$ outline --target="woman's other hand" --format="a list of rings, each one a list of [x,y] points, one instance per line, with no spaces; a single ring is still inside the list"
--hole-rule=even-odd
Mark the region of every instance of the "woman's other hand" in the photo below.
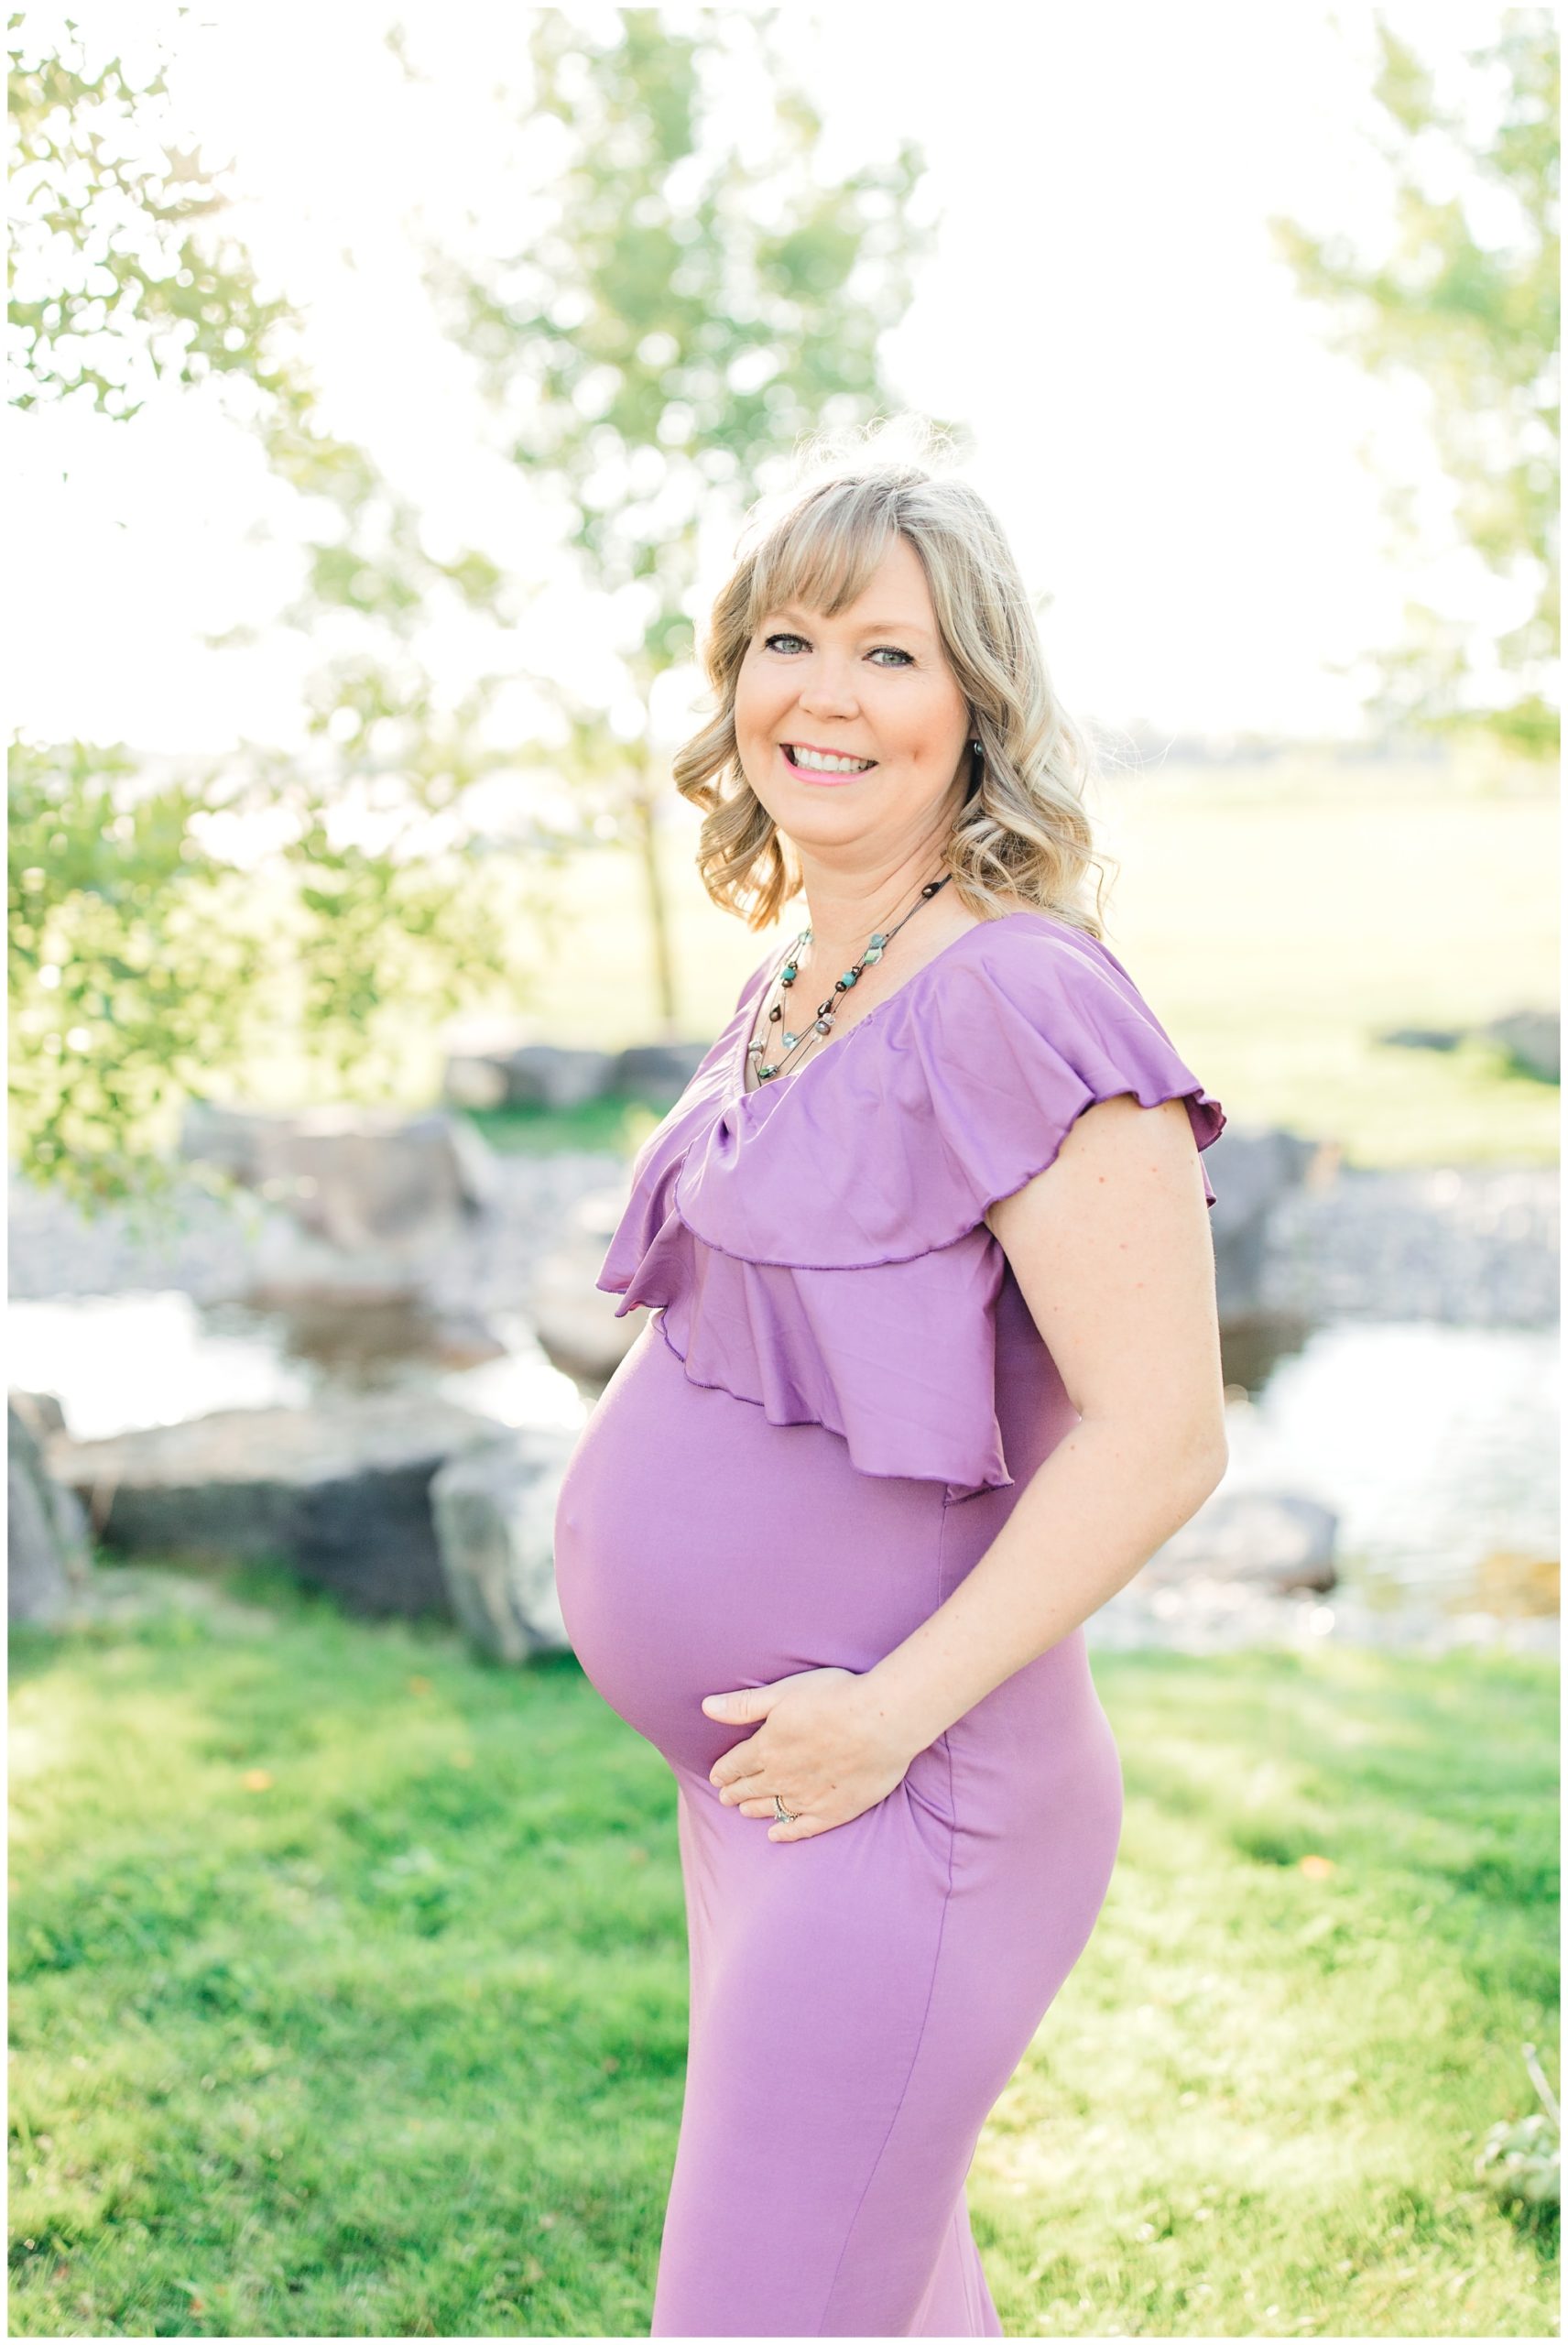
[[[701,1704],[707,1716],[724,1724],[744,1725],[761,1720],[755,1732],[720,1757],[709,1773],[722,1800],[748,1816],[773,1818],[768,1837],[779,1840],[808,1838],[846,1823],[881,1801],[901,1781],[917,1752],[866,1679],[843,1668],[822,1666],[758,1687],[710,1695]],[[775,1819],[775,1793],[795,1820],[785,1824]]]

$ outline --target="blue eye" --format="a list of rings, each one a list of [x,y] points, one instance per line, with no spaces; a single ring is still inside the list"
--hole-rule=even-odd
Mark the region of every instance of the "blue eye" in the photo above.
[[[805,638],[793,631],[778,631],[763,638],[763,649],[772,651],[782,646],[810,649]],[[907,666],[915,664],[914,657],[899,647],[876,646],[868,656],[878,663],[886,659]],[[793,656],[793,652],[786,652],[780,656]]]

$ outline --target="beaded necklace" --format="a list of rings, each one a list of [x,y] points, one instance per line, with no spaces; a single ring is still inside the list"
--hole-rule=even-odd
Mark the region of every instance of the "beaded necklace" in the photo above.
[[[946,885],[953,874],[924,885],[910,910],[887,932],[873,932],[858,960],[836,979],[832,993],[819,1005],[815,1018],[798,1033],[781,1029],[786,1007],[782,999],[774,1000],[768,1012],[766,1035],[748,1043],[747,1055],[759,1084],[789,1070],[789,1059],[802,1057],[818,1036],[829,1035],[841,998],[855,986],[866,966],[880,960],[887,944],[909,918]],[[799,976],[799,955],[813,933],[808,926],[792,943],[772,989],[782,997]],[[778,1039],[782,1054],[771,1063],[764,1063],[774,1026],[780,1028]]]

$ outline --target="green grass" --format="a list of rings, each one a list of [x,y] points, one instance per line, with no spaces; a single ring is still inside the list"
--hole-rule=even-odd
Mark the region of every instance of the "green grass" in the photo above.
[[[1015,2334],[1534,2336],[1554,2333],[1553,2241],[1516,2231],[1476,2185],[1470,2160],[1491,2121],[1535,2105],[1517,2046],[1552,2041],[1555,1980],[1554,1674],[1540,1663],[1455,1657],[1433,1663],[1347,1649],[1308,1655],[1251,1653],[1205,1660],[1150,1653],[1097,1657],[1094,1671],[1123,1751],[1128,1799],[1122,1855],[1096,1934],[993,2118],[979,2154],[976,2225],[1006,2328]]]
[[[1327,762],[1299,755],[1252,769],[1177,769],[1125,784],[1112,794],[1108,835],[1124,866],[1116,898],[1119,955],[1129,963],[1192,1065],[1243,1126],[1271,1124],[1338,1141],[1352,1161],[1371,1165],[1555,1161],[1560,1093],[1475,1042],[1450,1054],[1388,1047],[1375,1036],[1396,1026],[1471,1027],[1517,1007],[1556,1002],[1559,814],[1552,785],[1542,771],[1486,774]]]
[[[663,1110],[645,1100],[615,1094],[564,1110],[522,1107],[468,1111],[469,1120],[496,1152],[538,1155],[581,1151],[602,1151],[631,1158],[640,1142],[659,1122]]]
[[[662,1761],[608,1711],[565,1657],[514,1673],[479,1664],[439,1625],[349,1622],[325,1602],[253,1572],[202,1606],[159,1602],[112,1627],[13,1637],[13,2335],[645,2335],[681,2091],[687,1983],[671,1785]],[[1470,2170],[1486,2127],[1533,2105],[1517,2047],[1533,2039],[1554,2075],[1554,1674],[1539,1662],[1462,1656],[1438,1663],[1333,1650],[1305,1655],[1102,1655],[1094,1667],[1124,1753],[1129,1801],[1122,1857],[1098,1930],[985,2132],[969,2185],[975,2224],[1010,2334],[1541,2336],[1552,2333],[1552,2239],[1501,2214]]]

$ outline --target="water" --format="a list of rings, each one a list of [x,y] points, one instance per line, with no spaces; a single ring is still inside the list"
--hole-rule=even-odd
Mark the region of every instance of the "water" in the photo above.
[[[1472,1587],[1485,1557],[1498,1551],[1551,1559],[1558,1556],[1558,1337],[1555,1330],[1464,1327],[1439,1324],[1357,1322],[1316,1329],[1299,1351],[1278,1360],[1257,1393],[1234,1396],[1225,1418],[1231,1461],[1225,1489],[1282,1489],[1320,1500],[1339,1515],[1338,1562],[1346,1580],[1389,1601],[1407,1590],[1445,1598]]]
[[[1340,1588],[1318,1612],[1317,1632],[1327,1633],[1347,1599],[1385,1612],[1447,1610],[1476,1597],[1487,1558],[1501,1553],[1541,1561],[1557,1557],[1558,1340],[1555,1330],[1467,1327],[1421,1323],[1348,1322],[1228,1349],[1227,1427],[1231,1458],[1225,1491],[1266,1488],[1315,1499],[1338,1514]],[[511,1424],[581,1425],[588,1404],[578,1383],[550,1364],[523,1314],[432,1320],[405,1307],[287,1314],[237,1304],[199,1305],[182,1290],[12,1303],[10,1382],[58,1394],[73,1435],[91,1439],[223,1408],[306,1407],[335,1391],[425,1389]]]
[[[573,1429],[584,1420],[585,1404],[577,1384],[550,1364],[521,1314],[498,1314],[489,1321],[502,1349],[466,1364],[442,1365],[454,1354],[492,1350],[475,1332],[397,1307],[286,1314],[232,1303],[199,1306],[185,1291],[172,1290],[10,1303],[10,1384],[58,1395],[72,1437],[91,1440],[230,1408],[305,1407],[333,1392],[417,1389],[431,1391],[508,1424],[550,1424]]]

